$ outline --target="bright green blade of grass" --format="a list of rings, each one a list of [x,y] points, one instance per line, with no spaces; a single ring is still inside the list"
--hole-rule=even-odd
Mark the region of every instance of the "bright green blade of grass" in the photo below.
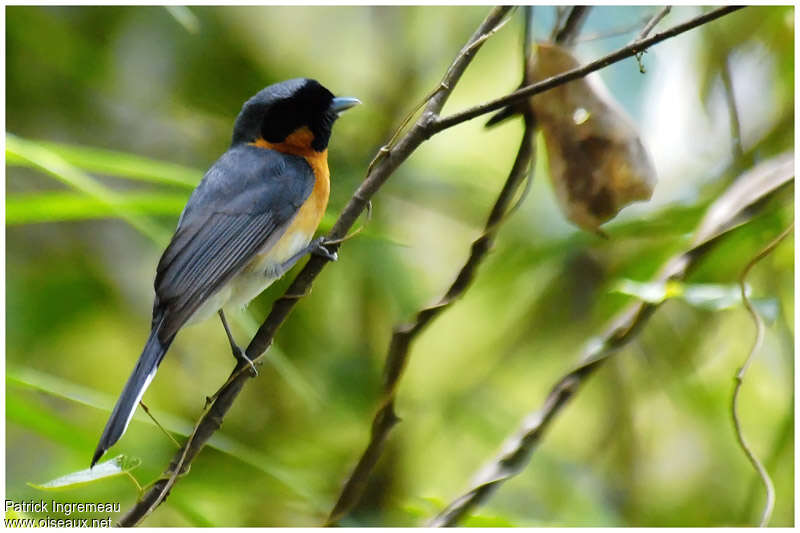
[[[6,143],[23,143],[27,146],[40,148],[61,158],[67,163],[84,171],[147,182],[194,188],[202,177],[203,173],[199,170],[171,163],[159,161],[127,153],[98,148],[41,141],[25,140],[13,135],[7,134]],[[16,166],[36,166],[30,160],[12,150],[7,149],[6,164]]]
[[[107,204],[95,198],[69,192],[56,191],[40,193],[6,196],[6,225],[13,225],[50,222],[59,222],[117,217],[119,212]],[[120,199],[120,208],[133,213],[155,216],[179,215],[186,201],[187,193],[151,193],[128,193]]]
[[[279,465],[275,461],[264,454],[237,441],[219,431],[207,442],[209,446],[247,464],[278,481],[306,500],[315,510],[324,511],[328,502],[321,497],[306,489],[293,472]],[[30,368],[8,368],[6,373],[7,395],[9,386],[32,388],[50,395],[109,412],[113,405],[113,399],[106,395],[97,391]],[[193,424],[182,418],[157,410],[150,409],[152,413],[167,430],[188,438],[193,429]],[[138,409],[133,419],[153,425],[153,421]],[[52,433],[45,427],[45,436]]]
[[[154,183],[194,188],[202,177],[202,172],[188,167],[153,160],[125,153],[95,148],[27,140],[7,133],[6,140],[6,165],[38,168],[91,197],[81,202],[76,197],[47,193],[41,195],[42,205],[36,205],[32,196],[9,199],[6,224],[14,224],[104,218],[113,216],[123,218],[150,237],[159,239],[158,243],[167,244],[167,232],[140,215],[179,214],[188,197],[180,194],[171,195],[164,193],[147,197],[142,194],[130,193],[120,196],[84,172],[90,172]],[[399,246],[405,245],[372,230],[368,223],[359,236]],[[337,216],[327,212],[320,225],[320,233],[324,235],[332,226]]]
[[[41,408],[33,402],[28,401],[21,395],[7,386],[6,401],[6,425],[14,424],[38,435],[49,442],[58,444],[66,448],[82,454],[96,446],[95,438],[81,432],[75,432],[75,427],[57,413],[53,413],[50,409]]]
[[[135,228],[159,244],[164,245],[169,241],[169,233],[157,224],[146,218],[123,208],[120,195],[109,189],[89,175],[76,168],[68,163],[58,155],[35,143],[23,140],[13,135],[6,135],[6,152],[25,159],[37,168],[60,180],[71,187],[84,193],[107,206]]]

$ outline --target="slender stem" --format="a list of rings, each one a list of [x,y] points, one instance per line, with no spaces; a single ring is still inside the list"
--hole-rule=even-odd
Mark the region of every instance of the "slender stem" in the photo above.
[[[563,26],[558,31],[555,36],[554,41],[559,44],[566,46],[571,46],[574,42],[591,9],[591,6],[573,6]]]
[[[741,157],[744,152],[742,144],[741,131],[741,124],[737,107],[730,68],[730,58],[726,57],[721,70],[721,76],[729,115],[730,129],[731,131],[732,155],[735,160]]]
[[[588,64],[519,89],[505,96],[437,120],[430,125],[430,135],[477,117],[500,109],[508,105],[574,80],[584,77],[590,73],[598,70],[644,51],[648,47],[705,24],[743,8],[745,6],[725,6],[711,11],[643,40],[638,40],[610,54]]]
[[[762,344],[764,339],[765,329],[763,321],[753,306],[747,294],[745,281],[750,271],[758,262],[769,254],[790,234],[794,227],[794,221],[792,223],[750,260],[743,270],[739,278],[739,282],[742,300],[756,327],[756,334],[751,348],[743,364],[735,375],[735,383],[731,401],[731,414],[738,443],[757,473],[765,489],[766,497],[760,520],[760,527],[766,527],[771,517],[775,501],[775,489],[768,472],[746,441],[738,414],[738,397],[746,375],[756,353]]]
[[[642,30],[637,37],[636,42],[646,38],[652,30],[671,10],[671,6],[666,6],[662,9],[651,18]]]
[[[400,381],[409,359],[411,345],[420,333],[441,313],[452,304],[469,288],[479,266],[488,254],[500,225],[519,203],[511,204],[515,193],[530,171],[533,154],[535,127],[532,120],[527,118],[525,131],[512,169],[488,217],[483,233],[472,243],[470,255],[446,293],[434,304],[419,311],[412,323],[396,325],[388,347],[384,368],[384,378],[381,402],[373,420],[370,439],[356,466],[343,486],[338,499],[326,522],[327,526],[334,525],[358,503],[391,430],[400,421],[394,410],[394,403]]]

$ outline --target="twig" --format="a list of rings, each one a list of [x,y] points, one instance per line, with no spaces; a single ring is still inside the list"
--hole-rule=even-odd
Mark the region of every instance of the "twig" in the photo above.
[[[646,38],[652,30],[671,10],[671,6],[666,6],[650,19],[634,41],[632,42],[636,42]],[[640,73],[645,74],[645,68],[642,59],[645,49],[635,54],[635,57],[639,67]]]
[[[394,403],[399,382],[407,363],[411,344],[422,331],[443,311],[460,297],[470,285],[478,267],[489,251],[500,224],[504,220],[515,192],[528,173],[533,153],[533,140],[535,128],[531,119],[527,119],[526,127],[516,159],[508,178],[491,211],[482,234],[472,243],[470,255],[450,287],[437,303],[419,311],[412,323],[396,326],[389,344],[384,369],[384,378],[381,402],[373,421],[370,439],[355,468],[346,481],[338,499],[326,522],[328,526],[335,524],[357,504],[391,430],[399,420],[394,410]]]
[[[532,23],[534,6],[528,5],[523,8],[522,10],[524,21],[523,29],[522,56],[522,68],[523,76],[527,72],[534,40]]]
[[[723,83],[724,93],[728,109],[732,144],[732,155],[735,160],[741,157],[744,151],[742,146],[741,129],[741,124],[737,107],[730,68],[730,58],[726,57],[721,69],[721,78]]]
[[[500,109],[534,95],[574,80],[584,77],[590,73],[632,56],[655,44],[710,22],[742,8],[744,6],[726,6],[711,11],[643,40],[638,40],[610,54],[588,64],[519,89],[505,96],[434,121],[428,129],[431,135],[477,117]]]
[[[650,17],[643,17],[641,20],[636,22],[625,27],[621,27],[617,29],[604,32],[599,32],[591,34],[585,34],[575,41],[575,45],[595,41],[616,37],[630,33],[641,27],[642,23],[646,24]]]
[[[357,505],[392,429],[400,420],[393,408],[398,385],[408,360],[411,343],[439,313],[454,302],[469,287],[477,269],[490,249],[495,235],[499,227],[518,206],[526,195],[531,181],[530,177],[534,148],[535,123],[531,116],[526,115],[523,137],[514,163],[503,188],[499,194],[485,224],[483,233],[472,243],[470,255],[446,293],[438,302],[418,312],[413,323],[395,326],[389,345],[384,366],[384,379],[380,405],[374,417],[369,441],[354,469],[345,482],[336,503],[326,521],[325,526],[333,526]],[[523,42],[523,84],[527,81],[527,62],[532,44],[531,17],[531,7],[527,6],[523,11],[524,21]],[[517,203],[509,207],[511,201],[521,182],[527,176],[526,186]]]
[[[172,441],[176,448],[180,448],[181,446],[169,431],[164,428],[150,411],[149,409],[143,401],[140,401],[139,404],[145,412],[160,430]]]
[[[433,134],[429,129],[430,122],[438,115],[464,71],[472,60],[479,47],[472,48],[472,44],[498,25],[511,8],[504,6],[493,8],[456,57],[441,83],[441,88],[432,95],[419,119],[407,134],[372,167],[343,210],[327,237],[334,242],[344,237],[366,207],[370,199],[398,167],[416,148]],[[190,437],[173,459],[167,471],[168,478],[157,481],[145,495],[120,519],[120,525],[131,526],[136,525],[164,499],[180,473],[185,471],[210,437],[220,426],[224,417],[250,376],[247,365],[237,365],[223,387],[218,391],[212,404],[203,414]],[[272,342],[275,334],[300,298],[282,297],[275,301],[269,314],[246,349],[247,356],[254,362],[260,360]],[[307,295],[313,281],[328,261],[318,256],[312,256],[290,286],[286,290],[285,295]],[[330,247],[337,250],[338,243]]]
[[[591,9],[591,6],[573,6],[570,11],[564,24],[557,32],[553,41],[568,47],[572,45]]]
[[[188,471],[194,455],[199,452],[200,448],[193,448],[192,444],[208,412],[208,404],[205,405],[203,417],[198,421],[183,447],[179,449],[169,467],[163,476],[152,484],[147,493],[140,497],[135,506],[121,517],[117,525],[123,527],[131,527],[136,525],[154,511],[168,495],[177,478]],[[219,426],[219,425],[206,437],[206,441]],[[242,365],[242,369],[249,369],[249,365]]]
[[[550,41],[555,42],[556,35],[561,27],[563,27],[563,23],[568,15],[568,6],[555,6],[555,17],[556,19],[551,32],[550,37]]]
[[[768,470],[774,470],[779,459],[787,447],[791,444],[794,437],[794,409],[791,408],[784,418],[783,422],[771,449],[769,456],[764,462],[764,467]],[[747,521],[755,505],[755,501],[759,486],[762,484],[760,476],[752,480],[740,516],[740,521]],[[792,399],[790,407],[794,406],[794,402]]]
[[[397,140],[420,109],[430,102],[431,98],[443,89],[451,90],[452,89],[446,80],[450,78],[450,70],[457,66],[456,61],[450,65],[443,79],[438,86],[429,93],[410,111],[405,116],[400,125],[394,132],[387,143],[380,148],[369,164],[367,170],[367,174],[370,174],[375,164],[382,158],[389,154],[395,145]],[[472,42],[461,50],[460,55],[467,56],[473,49],[481,47],[482,43],[495,34],[511,20],[510,16]],[[515,9],[515,6],[510,9]]]
[[[671,10],[671,6],[666,6],[653,16],[638,35],[636,40],[639,41],[646,38],[649,34],[654,28]]]
[[[550,424],[573,397],[583,383],[606,361],[633,338],[659,305],[636,301],[612,319],[606,332],[586,349],[577,367],[559,379],[551,389],[540,409],[530,414],[515,434],[507,440],[498,456],[475,476],[470,490],[456,499],[426,525],[433,527],[451,526],[458,523],[469,511],[482,502],[504,482],[522,471],[529,461],[534,449],[540,442]],[[695,233],[691,249],[668,260],[654,279],[661,281],[684,278],[704,255],[735,227],[737,219],[751,206],[765,197],[777,194],[793,175],[793,154],[783,154],[742,175],[710,208]],[[751,193],[745,198],[740,192],[744,181],[753,182],[746,189]],[[782,173],[782,179],[774,179],[774,172]],[[746,211],[749,217],[755,216],[752,211]],[[719,216],[723,209],[726,216]]]
[[[775,490],[770,476],[745,439],[738,414],[737,405],[739,393],[744,381],[745,376],[751,364],[755,354],[763,342],[765,330],[763,321],[755,309],[746,293],[745,281],[751,269],[762,259],[772,252],[793,230],[794,221],[771,242],[764,247],[743,269],[739,279],[742,300],[756,327],[756,334],[750,351],[741,367],[735,375],[735,383],[731,401],[731,414],[737,439],[741,448],[756,471],[764,486],[766,494],[765,502],[760,521],[760,527],[766,527],[771,517],[775,500]]]

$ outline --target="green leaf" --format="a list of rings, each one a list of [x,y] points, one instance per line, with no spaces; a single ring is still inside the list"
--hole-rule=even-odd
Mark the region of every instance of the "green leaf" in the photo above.
[[[506,518],[500,516],[480,515],[472,515],[463,520],[463,527],[515,527],[515,524]]]
[[[202,172],[196,169],[121,152],[98,148],[41,141],[25,140],[12,135],[7,135],[7,144],[9,137],[30,146],[40,148],[59,157],[67,163],[84,171],[146,182],[170,185],[176,185],[191,189],[195,187],[202,177]],[[13,150],[6,150],[6,164],[13,166],[37,166]]]
[[[721,285],[715,284],[693,284],[684,286],[683,299],[692,306],[713,311],[733,308],[741,304],[741,290],[738,284]],[[749,296],[749,286],[745,288]]]
[[[7,134],[6,139],[6,154],[11,154],[23,158],[37,168],[56,178],[73,188],[91,197],[107,206],[135,228],[159,244],[165,244],[169,239],[169,233],[149,219],[123,208],[121,196],[106,187],[94,178],[70,164],[57,154],[37,143],[24,140],[13,135]]]
[[[715,311],[733,308],[741,304],[741,292],[738,284],[688,284],[672,280],[664,282],[639,282],[628,279],[622,279],[612,286],[611,291],[633,296],[647,302],[656,304],[672,298],[680,298],[690,305],[698,308]],[[748,296],[750,291],[748,286],[747,290]]]
[[[67,192],[47,192],[42,193],[6,196],[6,225],[13,225],[50,222],[57,222],[119,217],[119,211],[101,200],[84,195]],[[153,215],[157,216],[176,215],[180,213],[187,199],[186,193],[127,193],[119,202],[118,207],[126,211],[143,215]]]
[[[75,432],[75,426],[65,419],[62,412],[58,412],[51,409],[42,408],[35,402],[30,401],[30,396],[23,395],[7,386],[6,397],[6,426],[14,424],[26,429],[53,443],[57,443],[65,448],[81,453],[88,454],[96,444],[96,435],[90,435],[84,432]]]
[[[7,199],[6,223],[10,225],[45,222],[54,222],[114,217],[122,218],[147,235],[165,245],[169,234],[142,215],[174,215],[180,213],[189,196],[178,193],[131,193],[119,194],[107,188],[84,171],[164,185],[177,185],[190,189],[195,187],[202,176],[202,172],[188,167],[153,160],[125,153],[95,148],[24,139],[7,133],[6,163],[10,166],[23,166],[37,168],[57,178],[88,196],[56,192],[12,196]],[[365,238],[398,246],[408,246],[370,228],[368,223],[359,236]],[[320,232],[325,233],[332,227],[336,219],[333,213],[326,213],[320,225]]]
[[[91,468],[74,472],[47,482],[42,484],[27,483],[28,485],[39,490],[47,491],[68,489],[73,488],[116,476],[123,475],[141,465],[141,460],[137,458],[130,458],[123,455],[120,455],[110,460],[100,463]]]
[[[209,440],[207,445],[243,462],[279,481],[310,503],[318,510],[323,511],[327,504],[322,497],[306,488],[296,474],[259,450],[251,448],[229,437],[219,430]],[[96,391],[30,368],[22,368],[6,369],[6,385],[28,387],[61,398],[109,412],[113,405],[113,398]],[[164,427],[173,432],[186,437],[191,433],[193,425],[188,421],[161,411],[151,410],[154,415]],[[138,409],[133,419],[153,425],[153,421]],[[45,435],[50,428],[43,428]]]

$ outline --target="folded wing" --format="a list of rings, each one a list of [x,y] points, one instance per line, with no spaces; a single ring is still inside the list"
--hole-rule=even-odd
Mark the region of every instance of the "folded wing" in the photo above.
[[[315,179],[311,168],[303,158],[249,145],[241,145],[228,151],[209,170],[190,198],[182,214],[175,235],[159,261],[155,283],[156,296],[153,321],[163,319],[159,334],[160,339],[170,339],[206,299],[242,270],[257,253],[265,251],[279,240],[313,189]]]

